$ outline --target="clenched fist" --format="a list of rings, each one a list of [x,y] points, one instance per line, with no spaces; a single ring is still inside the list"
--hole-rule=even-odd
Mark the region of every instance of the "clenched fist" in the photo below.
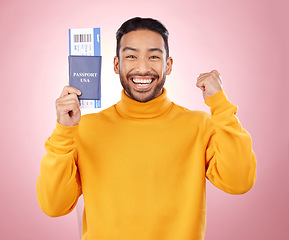
[[[219,72],[217,70],[213,70],[212,72],[200,74],[197,80],[196,86],[202,90],[203,92],[203,96],[204,100],[209,97],[213,95],[223,88],[222,85],[222,83]]]
[[[67,86],[65,87],[64,87],[60,97],[56,100],[55,105],[56,105],[57,119],[59,124],[66,126],[72,126],[77,125],[80,120],[81,116],[79,105],[78,95],[81,95],[81,92],[77,89],[73,87]]]

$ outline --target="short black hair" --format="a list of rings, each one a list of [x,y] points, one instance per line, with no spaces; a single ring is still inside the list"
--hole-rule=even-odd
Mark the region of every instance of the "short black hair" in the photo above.
[[[132,31],[141,30],[148,30],[159,33],[162,37],[164,41],[166,53],[166,58],[170,57],[169,56],[169,52],[168,39],[169,33],[165,26],[159,21],[155,19],[150,18],[146,18],[137,17],[130,19],[123,23],[119,29],[117,31],[116,36],[117,44],[116,49],[116,53],[117,57],[119,57],[120,43],[121,38],[126,34]]]

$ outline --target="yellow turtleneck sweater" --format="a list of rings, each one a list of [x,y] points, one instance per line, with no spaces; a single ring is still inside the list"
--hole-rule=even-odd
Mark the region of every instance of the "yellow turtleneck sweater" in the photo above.
[[[228,101],[223,90],[206,99],[206,104],[211,107],[211,115],[200,111],[191,111],[173,103],[167,97],[165,88],[163,94],[157,98],[146,103],[139,103],[129,98],[122,91],[122,100],[115,105],[99,113],[82,116],[80,123],[73,127],[66,127],[59,124],[45,144],[47,152],[41,161],[41,168],[37,183],[37,194],[39,203],[43,211],[50,216],[59,216],[69,213],[75,206],[79,196],[83,194],[85,206],[83,221],[83,240],[204,240],[206,216],[206,194],[205,187],[207,178],[216,186],[226,192],[233,194],[243,194],[254,185],[256,165],[255,156],[252,150],[250,136],[241,126],[235,115],[237,108]]]

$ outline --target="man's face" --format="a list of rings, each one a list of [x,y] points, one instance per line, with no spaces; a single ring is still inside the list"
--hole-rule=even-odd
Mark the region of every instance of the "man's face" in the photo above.
[[[171,72],[173,62],[171,58],[166,59],[166,52],[163,38],[160,34],[149,30],[136,30],[138,31],[133,31],[126,34],[121,38],[120,44],[119,57],[114,57],[114,69],[116,73],[120,75],[120,80],[126,94],[133,99],[140,102],[147,102],[161,95],[163,86],[167,77]]]

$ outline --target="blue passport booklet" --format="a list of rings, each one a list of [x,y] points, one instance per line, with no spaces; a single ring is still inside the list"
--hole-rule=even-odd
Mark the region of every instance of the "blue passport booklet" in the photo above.
[[[101,96],[101,80],[100,82],[101,76],[101,56],[69,56],[69,85],[78,89],[83,93],[79,96],[79,100],[100,100]]]

